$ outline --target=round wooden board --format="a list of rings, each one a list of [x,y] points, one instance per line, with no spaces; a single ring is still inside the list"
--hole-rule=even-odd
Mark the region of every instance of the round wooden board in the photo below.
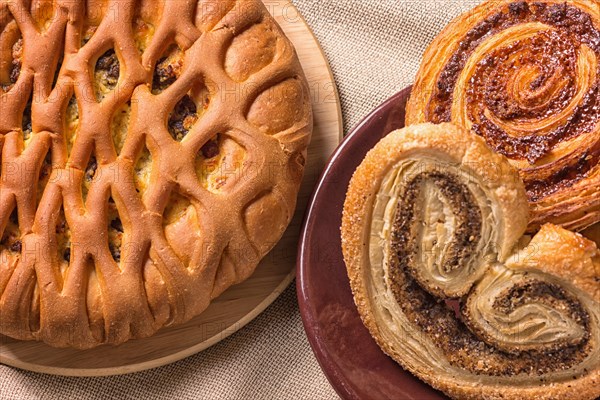
[[[306,174],[300,191],[297,210],[291,225],[278,245],[260,264],[255,273],[249,280],[230,289],[212,303],[204,313],[184,325],[162,330],[151,338],[131,341],[117,347],[104,346],[86,351],[53,348],[42,343],[19,341],[0,335],[0,363],[32,371],[66,376],[102,376],[126,374],[162,366],[177,361],[206,349],[229,336],[247,324],[272,303],[294,278],[298,237],[305,209],[313,188],[327,160],[339,143],[342,135],[342,119],[338,95],[328,63],[315,37],[295,7],[287,0],[262,0],[295,46],[308,80],[313,102],[314,122],[313,138],[310,146]]]

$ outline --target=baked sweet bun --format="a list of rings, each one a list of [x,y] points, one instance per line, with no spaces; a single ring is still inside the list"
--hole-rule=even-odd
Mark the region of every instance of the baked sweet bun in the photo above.
[[[550,222],[572,230],[580,230],[600,221],[600,68],[600,3],[596,0],[535,0],[529,1],[507,0],[490,0],[454,20],[433,42],[425,53],[407,109],[406,125],[423,122],[451,122],[467,128],[484,138],[494,150],[506,156],[518,168],[525,183],[532,211],[530,231],[537,230],[543,223]]]
[[[456,399],[555,399],[592,400],[600,396],[600,304],[597,299],[598,277],[598,251],[594,244],[574,233],[548,226],[528,244],[522,241],[528,222],[528,207],[525,189],[516,169],[504,157],[493,152],[480,137],[453,125],[445,123],[415,125],[390,133],[370,151],[351,179],[344,207],[341,231],[343,252],[355,301],[363,321],[383,351],[419,378]],[[574,280],[575,271],[563,272],[564,265],[575,265],[581,279]]]
[[[150,336],[162,327],[182,323],[201,313],[223,290],[248,278],[264,255],[276,244],[292,218],[312,129],[311,110],[307,84],[293,47],[260,0],[183,1],[133,0],[44,1],[4,0],[0,2],[0,126],[2,166],[0,188],[0,333],[18,339],[43,341],[53,346],[87,348]]]

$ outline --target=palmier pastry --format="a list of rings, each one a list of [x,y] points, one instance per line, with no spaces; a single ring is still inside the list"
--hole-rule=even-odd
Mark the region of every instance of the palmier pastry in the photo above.
[[[363,321],[381,348],[405,368],[432,386],[457,399],[594,399],[600,395],[600,305],[589,288],[598,288],[598,252],[595,245],[577,234],[548,226],[525,247],[521,241],[528,222],[528,207],[525,189],[516,169],[502,156],[492,151],[481,138],[461,128],[445,123],[415,125],[390,134],[370,151],[351,179],[343,212],[342,233],[343,252],[356,304]],[[562,272],[564,265],[576,265],[582,279],[573,282],[571,273]]]
[[[552,0],[519,1],[515,0],[490,0],[454,20],[433,42],[426,52],[407,109],[406,125],[423,122],[451,122],[467,128],[484,138],[494,150],[506,156],[519,170],[525,184],[532,209],[530,231],[548,221],[573,230],[580,230],[600,220],[600,2],[593,0],[556,1]]]
[[[313,125],[307,84],[293,47],[260,0],[187,1],[131,0],[46,1],[0,0],[0,128],[2,166],[0,184],[0,333],[17,339],[40,340],[54,346],[86,348],[150,336],[160,328],[184,322],[201,313],[225,289],[250,277],[262,257],[276,244],[292,217]]]

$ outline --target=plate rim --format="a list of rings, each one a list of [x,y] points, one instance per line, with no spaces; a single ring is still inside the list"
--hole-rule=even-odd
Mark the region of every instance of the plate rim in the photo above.
[[[305,250],[307,243],[309,231],[309,223],[313,218],[313,211],[316,201],[319,196],[329,172],[337,160],[347,147],[351,147],[352,143],[359,136],[359,132],[377,116],[381,110],[385,109],[402,97],[410,93],[412,89],[411,84],[390,97],[378,106],[353,127],[327,161],[326,166],[318,180],[307,207],[298,245],[298,251],[296,273],[296,291],[302,322],[311,348],[323,372],[336,392],[344,399],[360,399],[359,395],[353,390],[348,379],[339,370],[326,348],[322,344],[315,317],[310,309],[310,296],[306,293],[308,276],[306,269]],[[402,368],[399,364],[397,368]]]

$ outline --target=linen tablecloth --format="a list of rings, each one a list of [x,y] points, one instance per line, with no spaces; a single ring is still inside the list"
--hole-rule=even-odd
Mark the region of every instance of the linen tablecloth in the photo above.
[[[0,366],[0,399],[11,399],[187,399],[337,399],[337,395],[321,371],[305,336],[296,300],[295,289],[293,284],[260,316],[236,334],[205,351],[175,364],[149,371],[125,376],[105,378],[72,378],[43,375]],[[413,82],[423,52],[428,44],[452,18],[474,6],[479,0],[293,0],[313,30],[330,62],[340,94],[346,132],[384,100]]]

